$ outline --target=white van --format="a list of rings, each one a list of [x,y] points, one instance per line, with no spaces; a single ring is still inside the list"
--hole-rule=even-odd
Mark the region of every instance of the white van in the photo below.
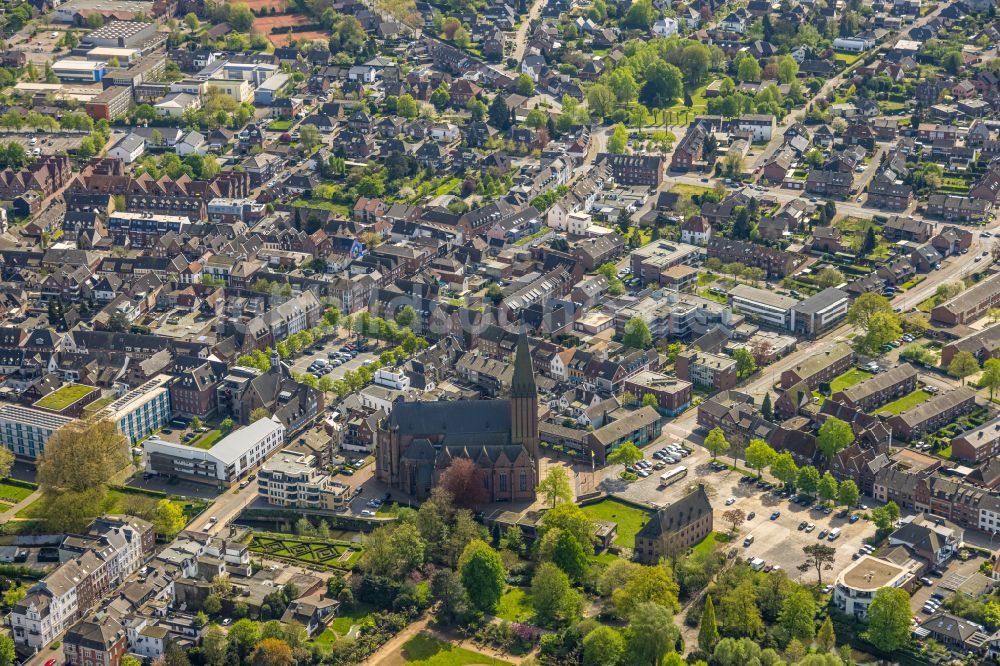
[[[827,537],[828,541],[833,541],[837,539],[841,534],[841,528],[833,528]]]
[[[750,560],[750,564],[751,568],[755,571],[761,571],[764,567],[766,563],[763,559],[756,557]]]

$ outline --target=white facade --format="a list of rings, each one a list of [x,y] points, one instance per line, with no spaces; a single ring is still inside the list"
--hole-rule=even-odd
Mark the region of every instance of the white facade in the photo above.
[[[398,390],[405,390],[410,388],[410,379],[405,373],[398,369],[386,368],[380,368],[376,373],[373,379],[375,384],[387,388]]]
[[[669,37],[678,33],[678,22],[675,18],[669,17],[665,17],[656,21],[651,30],[659,37]]]
[[[266,419],[261,419],[244,428],[235,431],[221,440],[208,450],[162,440],[158,438],[149,438],[144,444],[145,469],[151,473],[182,476],[188,479],[210,483],[229,484],[257,465],[284,442],[285,427],[274,417]]]
[[[893,563],[865,554],[839,574],[834,587],[833,604],[844,613],[863,619],[867,617],[868,609],[878,589],[885,587],[902,587],[913,576],[908,570]]]
[[[782,296],[762,290],[740,285],[730,291],[730,304],[741,313],[768,325],[783,330],[794,330],[794,312],[793,308],[797,301],[792,298]]]

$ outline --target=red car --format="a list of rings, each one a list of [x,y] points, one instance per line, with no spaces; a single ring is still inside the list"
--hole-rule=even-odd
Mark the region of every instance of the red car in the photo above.
[[[53,658],[46,661],[44,666],[55,666],[56,662],[56,658]]]

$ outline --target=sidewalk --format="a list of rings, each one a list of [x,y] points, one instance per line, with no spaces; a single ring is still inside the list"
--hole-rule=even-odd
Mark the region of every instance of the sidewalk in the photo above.
[[[25,508],[41,496],[41,490],[36,490],[24,499],[12,507],[0,514],[0,524],[6,523],[15,518],[16,514]]]

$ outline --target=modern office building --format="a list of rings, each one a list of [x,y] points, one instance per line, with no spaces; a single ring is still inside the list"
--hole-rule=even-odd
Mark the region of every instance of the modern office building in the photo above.
[[[259,420],[228,435],[207,450],[182,444],[165,441],[153,436],[144,443],[145,465],[147,472],[202,483],[228,486],[264,460],[269,454],[284,443],[285,429],[279,420],[273,417]]]
[[[111,420],[119,431],[129,439],[130,443],[134,444],[167,424],[171,413],[169,384],[173,378],[167,375],[160,374],[138,387],[129,391],[110,405],[99,412],[96,418]]]
[[[795,321],[793,308],[800,302],[796,299],[773,292],[744,285],[738,285],[729,291],[729,305],[744,315],[752,322],[757,323],[781,330],[793,330]]]
[[[86,60],[78,60],[62,59],[52,64],[52,71],[61,81],[69,83],[101,83],[107,67],[106,62]]]
[[[313,466],[312,456],[288,451],[281,451],[263,464],[258,475],[258,496],[270,505],[302,510],[310,509],[332,511],[346,505],[350,498],[349,486],[332,481],[330,475]]]
[[[0,442],[19,458],[35,459],[43,453],[45,443],[54,431],[72,422],[72,418],[41,410],[10,404],[0,406]]]
[[[850,297],[846,292],[834,287],[830,287],[794,305],[792,309],[792,330],[799,335],[814,336],[826,331],[842,320],[846,318],[850,304]]]

